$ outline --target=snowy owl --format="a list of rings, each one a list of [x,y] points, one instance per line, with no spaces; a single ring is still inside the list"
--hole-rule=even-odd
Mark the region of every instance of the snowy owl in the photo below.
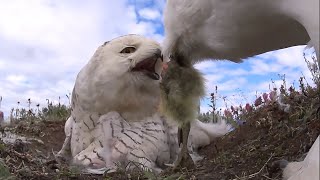
[[[177,157],[179,150],[177,134],[178,128],[176,123],[161,115],[158,111],[160,96],[160,85],[163,62],[160,45],[153,40],[137,35],[126,35],[112,40],[99,47],[91,59],[79,73],[76,80],[72,95],[72,112],[65,125],[66,138],[62,148],[56,157],[64,157],[71,156],[73,163],[84,166],[91,173],[101,173],[107,169],[116,169],[115,162],[135,162],[143,168],[159,172],[167,164],[171,164]],[[229,131],[229,126],[223,121],[216,124],[205,124],[197,120],[192,123],[190,136],[188,144],[191,152],[199,147],[209,144],[214,138],[222,136]]]
[[[180,122],[182,128],[183,142],[182,150],[176,165],[185,164],[190,158],[187,151],[186,144],[191,120],[195,117],[195,107],[199,100],[203,95],[204,83],[200,73],[195,70],[193,66],[196,62],[202,61],[208,59],[225,59],[240,63],[242,59],[270,51],[298,45],[308,45],[314,47],[320,64],[319,53],[319,0],[309,0],[305,1],[297,0],[227,0],[203,0],[199,1],[187,0],[167,0],[164,12],[164,19],[165,37],[162,49],[164,57],[170,57],[172,65],[163,82],[164,95],[162,97],[162,101],[165,106],[165,113]],[[177,94],[171,92],[183,92]],[[188,103],[188,107],[183,106]],[[182,116],[186,118],[181,119]]]
[[[273,1],[257,0],[253,1],[247,0],[231,0],[227,1],[221,0],[204,0],[200,1],[184,0],[168,0],[164,12],[164,17],[165,37],[163,45],[163,52],[164,56],[177,53],[189,61],[195,62],[207,59],[225,59],[238,62],[242,59],[270,51],[298,45],[303,45],[308,44],[314,46],[319,60],[319,0],[308,0],[304,1],[298,0],[281,0]]]

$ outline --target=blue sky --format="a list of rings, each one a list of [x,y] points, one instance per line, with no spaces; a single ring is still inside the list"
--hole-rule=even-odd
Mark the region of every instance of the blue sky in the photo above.
[[[20,107],[27,107],[27,99],[31,98],[33,108],[36,104],[45,105],[47,98],[57,103],[59,95],[62,103],[69,103],[65,95],[71,92],[77,74],[90,58],[98,46],[104,42],[121,35],[132,33],[141,34],[161,42],[164,36],[162,20],[162,13],[165,4],[165,0],[119,0],[115,1],[95,0],[70,0],[66,1],[58,0],[0,0],[0,94],[3,98],[1,109],[8,117],[10,109],[17,106],[17,101],[21,102]],[[286,74],[287,83],[291,83],[298,80],[302,72],[309,80],[311,76],[302,56],[304,45],[267,53],[247,59],[242,64],[237,64],[226,61],[207,61],[195,66],[204,73],[207,80],[206,84],[208,93],[212,91],[217,84],[220,96],[227,96],[229,105],[253,101],[256,93],[260,94],[268,90],[272,78],[279,87],[281,81],[277,74]],[[201,111],[208,111],[208,100],[206,97],[201,104]],[[221,101],[218,106],[224,106]]]

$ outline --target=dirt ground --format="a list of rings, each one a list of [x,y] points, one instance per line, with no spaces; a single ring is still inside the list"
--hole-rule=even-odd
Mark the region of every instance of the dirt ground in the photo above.
[[[272,163],[278,160],[298,161],[303,160],[305,156],[320,133],[320,120],[316,118],[311,119],[306,122],[303,121],[291,122],[288,114],[278,111],[269,111],[270,115],[275,113],[276,118],[266,119],[261,118],[259,114],[254,114],[246,124],[232,132],[226,137],[218,139],[213,143],[199,152],[207,158],[201,162],[201,167],[206,167],[201,171],[196,172],[201,174],[195,176],[201,179],[248,179],[250,175],[258,174],[251,178],[250,179],[281,179],[282,172]],[[256,112],[260,114],[265,112]]]
[[[17,179],[37,179],[41,180],[52,179],[168,179],[214,179],[218,180],[229,179],[281,179],[281,172],[273,162],[283,159],[290,161],[302,160],[320,133],[319,95],[311,95],[295,100],[291,100],[289,104],[291,105],[290,112],[286,113],[279,109],[276,104],[263,105],[245,116],[246,123],[233,131],[224,137],[217,139],[210,145],[201,149],[200,154],[205,158],[198,163],[196,169],[182,169],[177,172],[167,171],[157,176],[152,173],[119,171],[105,177],[98,175],[81,174],[79,167],[70,167],[66,164],[60,164],[55,161],[52,151],[57,152],[61,147],[65,138],[64,131],[64,121],[44,121],[28,122],[22,121],[16,124],[1,130],[3,139],[6,135],[6,132],[13,132],[24,136],[37,138],[38,140],[31,140],[31,143],[26,143],[18,139],[13,144],[9,145],[0,142],[0,157],[8,170]],[[2,179],[9,179],[10,174],[6,177],[2,174]]]

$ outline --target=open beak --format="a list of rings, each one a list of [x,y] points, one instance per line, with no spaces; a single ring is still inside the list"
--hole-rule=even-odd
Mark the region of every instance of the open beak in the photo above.
[[[155,55],[151,57],[141,61],[135,65],[136,66],[132,68],[131,71],[142,72],[146,74],[149,77],[154,80],[160,80],[160,76],[161,72],[162,69],[163,59],[161,55],[155,54],[157,55]]]

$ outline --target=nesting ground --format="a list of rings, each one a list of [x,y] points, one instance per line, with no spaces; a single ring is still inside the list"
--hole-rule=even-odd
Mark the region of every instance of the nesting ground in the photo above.
[[[6,132],[2,129],[3,137],[6,133],[11,132],[28,137],[33,137],[39,140],[32,140],[28,143],[18,140],[12,145],[0,144],[0,179],[40,179],[38,180],[53,179],[149,179],[233,179],[281,179],[281,171],[273,164],[276,160],[285,159],[291,161],[302,160],[320,133],[319,90],[310,88],[308,93],[292,99],[288,96],[287,103],[291,105],[290,112],[286,113],[279,109],[277,104],[264,105],[245,115],[246,123],[224,137],[217,139],[210,145],[201,149],[200,154],[205,157],[197,166],[195,169],[182,169],[176,172],[168,171],[156,176],[152,173],[148,173],[138,170],[129,172],[122,169],[105,177],[101,175],[96,175],[80,174],[80,167],[71,167],[66,164],[60,164],[55,161],[52,151],[58,151],[61,147],[65,137],[64,132],[64,121],[22,121],[8,127]]]

